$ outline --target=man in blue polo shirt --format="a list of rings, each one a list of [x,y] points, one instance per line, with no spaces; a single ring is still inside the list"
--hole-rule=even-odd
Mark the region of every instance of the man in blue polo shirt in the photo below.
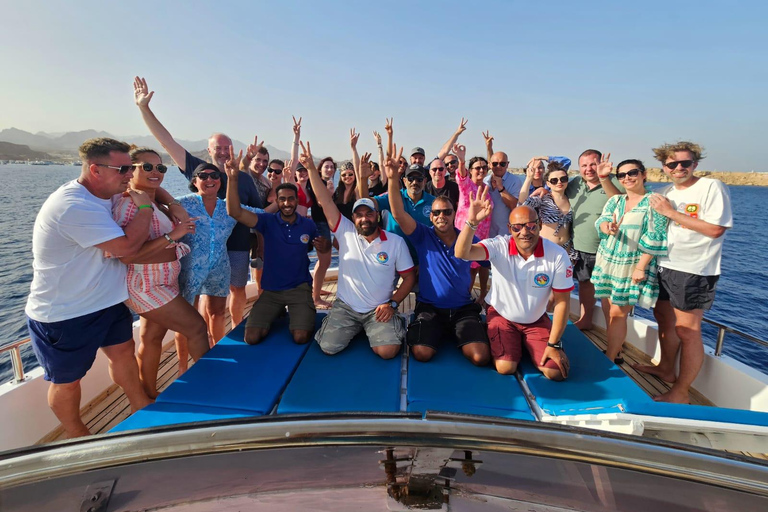
[[[314,247],[320,252],[330,252],[330,242],[318,236],[316,225],[312,220],[297,214],[298,192],[295,184],[283,183],[276,188],[276,200],[279,210],[275,213],[256,214],[241,208],[238,187],[240,157],[235,158],[230,147],[230,157],[225,166],[229,176],[226,199],[228,214],[250,228],[256,228],[264,237],[264,273],[262,279],[262,293],[249,314],[245,330],[245,342],[256,345],[266,337],[272,323],[287,306],[290,319],[289,328],[296,343],[308,343],[314,331],[316,310],[312,296],[312,278],[310,274],[308,252]]]
[[[416,318],[408,327],[406,339],[416,359],[420,361],[428,361],[434,356],[441,341],[446,336],[455,337],[464,356],[477,366],[485,366],[490,360],[490,350],[485,326],[480,316],[482,309],[473,299],[470,293],[471,285],[470,262],[456,258],[453,248],[460,231],[454,227],[455,215],[454,205],[447,196],[439,196],[432,201],[429,216],[432,227],[416,221],[405,209],[402,196],[397,190],[397,160],[389,159],[386,163],[389,191],[389,207],[393,217],[418,254],[420,263],[419,282],[415,312]],[[486,261],[483,266],[491,266]]]

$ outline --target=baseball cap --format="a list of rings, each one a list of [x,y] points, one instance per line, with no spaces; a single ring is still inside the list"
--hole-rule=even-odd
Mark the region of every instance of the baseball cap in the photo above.
[[[369,198],[361,198],[354,203],[352,212],[356,211],[357,208],[361,206],[365,206],[371,209],[372,210],[377,211],[377,209],[374,202]]]
[[[418,154],[425,156],[425,151],[423,148],[419,147],[414,147],[411,151],[411,155]]]
[[[192,174],[193,177],[206,170],[219,171],[218,167],[211,163],[202,163],[197,166],[194,170]]]
[[[409,176],[409,175],[417,173],[421,175],[426,177],[427,173],[426,169],[422,166],[418,164],[411,164],[408,168],[405,173],[405,176]]]

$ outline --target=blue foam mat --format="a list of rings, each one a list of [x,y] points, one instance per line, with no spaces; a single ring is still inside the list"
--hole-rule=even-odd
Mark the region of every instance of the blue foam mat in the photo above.
[[[313,341],[311,346],[284,392],[277,409],[278,414],[347,411],[396,412],[400,410],[401,355],[389,360],[384,360],[375,354],[370,347],[367,336],[362,332],[355,336],[348,347],[340,353],[331,356],[324,354],[317,343]]]
[[[651,401],[644,402],[627,401],[626,408],[628,413],[641,415],[710,421],[768,427],[768,413],[764,412],[695,405],[677,404]]]
[[[154,403],[137,412],[111,429],[110,433],[164,426],[205,421],[253,417],[255,413],[248,411],[208,407],[186,404],[162,403]]]
[[[561,382],[551,381],[543,376],[527,355],[523,356],[519,369],[536,402],[545,413],[552,415],[598,414],[614,412],[625,412],[628,400],[638,404],[653,403],[650,397],[620,368],[610,361],[605,356],[579,329],[569,322],[562,338],[565,350],[570,362],[570,373],[567,379]]]
[[[157,399],[157,403],[175,403],[249,411],[259,414],[266,414],[270,412],[310,344],[299,345],[294,342],[288,328],[288,318],[280,318],[273,325],[267,337],[258,345],[248,345],[243,341],[244,322],[233,330],[184,374],[171,384]]]

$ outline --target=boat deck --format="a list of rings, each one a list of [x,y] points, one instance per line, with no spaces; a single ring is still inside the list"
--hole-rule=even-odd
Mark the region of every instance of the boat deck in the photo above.
[[[96,434],[108,431],[130,416],[131,412],[128,400],[117,385],[112,385],[105,391],[83,407],[81,412],[84,422],[92,433]],[[629,376],[651,397],[669,390],[670,385],[656,377],[638,372],[632,368],[633,364],[651,364],[649,356],[628,345],[623,352],[625,363],[620,367]],[[178,374],[178,364],[174,345],[171,341],[167,346],[161,357],[158,375],[158,390],[162,392],[174,381]],[[600,350],[605,349],[607,342],[605,333],[601,328],[583,332]],[[61,440],[65,438],[63,430],[59,427],[40,440],[38,444]],[[692,389],[690,395],[690,403],[699,405],[712,406],[713,404],[697,391]],[[401,306],[400,311],[407,314],[415,309],[415,295],[411,293]],[[328,280],[323,287],[330,294],[325,298],[331,302],[335,297],[337,282]],[[768,454],[754,454],[742,452],[746,455],[768,460]],[[255,296],[246,303],[246,317],[255,300]],[[227,331],[233,327],[227,312]],[[189,365],[194,364],[190,359]]]

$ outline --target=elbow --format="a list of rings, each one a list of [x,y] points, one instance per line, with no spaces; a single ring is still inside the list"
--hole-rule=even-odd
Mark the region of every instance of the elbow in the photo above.
[[[722,237],[726,232],[728,228],[721,226],[714,226],[712,230],[711,229],[710,237],[714,239],[716,239]]]

